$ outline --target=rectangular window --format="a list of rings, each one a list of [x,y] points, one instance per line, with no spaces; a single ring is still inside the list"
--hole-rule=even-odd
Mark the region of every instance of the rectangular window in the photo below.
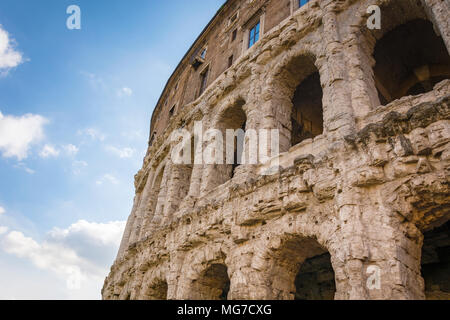
[[[228,60],[228,67],[231,67],[233,63],[233,59],[234,59],[233,55],[231,55]]]
[[[248,48],[252,47],[259,39],[260,33],[260,21],[257,21],[259,22],[250,29],[249,38],[249,43]]]
[[[230,25],[236,21],[237,19],[238,13],[236,13],[230,18],[229,23]]]
[[[201,52],[201,58],[204,59],[205,59],[207,51],[207,48],[204,48]]]
[[[299,0],[299,7],[301,7],[309,2],[311,0]]]
[[[232,36],[231,40],[232,42],[236,39],[237,35],[237,29],[236,29],[232,32]]]
[[[199,96],[204,92],[207,86],[207,82],[208,78],[209,68],[206,68],[206,70],[202,72],[200,76],[201,78],[201,82],[200,87]]]

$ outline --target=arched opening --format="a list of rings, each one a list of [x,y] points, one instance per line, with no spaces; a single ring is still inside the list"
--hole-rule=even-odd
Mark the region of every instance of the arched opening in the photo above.
[[[168,286],[166,281],[162,280],[156,280],[148,287],[143,298],[145,299],[143,300],[167,300]]]
[[[306,139],[313,138],[323,133],[323,110],[322,101],[323,95],[319,73],[316,68],[315,72],[305,78],[297,87],[292,100],[293,106],[291,119],[292,123],[291,138],[291,145],[293,146],[301,142]]]
[[[432,230],[424,233],[424,241],[422,251],[422,262],[421,260],[422,276],[425,281],[425,295],[427,300],[450,300],[450,220],[443,225]]]
[[[142,225],[142,229],[135,228],[139,233],[139,239],[142,239],[146,237],[150,231],[151,224],[155,216],[159,199],[161,195],[160,194],[163,177],[166,166],[164,165],[159,168],[155,169],[155,176],[153,176],[153,179],[149,179],[147,183],[150,185],[145,187],[145,192],[143,200],[141,206],[140,210],[144,210]]]
[[[334,300],[334,296],[336,291],[336,287],[333,268],[331,262],[331,257],[329,253],[323,253],[325,254],[315,256],[311,258],[306,259],[301,266],[295,280],[296,291],[295,294],[295,300]]]
[[[218,185],[220,185],[231,179],[235,175],[236,169],[241,163],[242,155],[242,151],[244,147],[245,140],[242,134],[245,134],[247,117],[243,109],[244,102],[243,100],[239,100],[224,111],[220,118],[219,125],[221,131],[224,139],[224,165],[220,165],[217,169],[218,177]],[[233,164],[227,163],[227,149],[231,143],[234,151],[232,162]],[[232,130],[235,132],[233,139],[227,139],[227,130]]]
[[[381,39],[377,41],[374,51],[374,58],[376,62],[373,70],[375,83],[380,101],[383,105],[391,102],[404,96],[421,94],[432,90],[435,85],[445,79],[450,78],[450,57],[442,38],[437,35],[433,28],[433,24],[429,21],[424,19],[414,19],[396,27],[384,35]]]
[[[213,264],[203,271],[198,279],[194,281],[192,290],[191,299],[196,300],[227,300],[230,287],[230,280],[228,276],[228,272],[227,267],[223,264]]]
[[[275,253],[272,273],[275,277],[272,281],[272,288],[275,294],[275,298],[285,300],[333,300],[336,291],[335,276],[331,261],[331,257],[328,251],[324,248],[315,240],[311,238],[306,238],[294,237],[284,242]]]
[[[313,138],[323,133],[324,129],[323,104],[323,93],[320,74],[316,63],[316,59],[313,54],[306,53],[291,58],[277,70],[276,70],[272,81],[273,85],[272,92],[272,110],[276,123],[280,138],[279,142],[280,152],[287,152],[293,146],[309,138]]]
[[[192,137],[185,142],[185,146],[180,151],[180,160],[182,159],[181,163],[175,163],[172,165],[170,178],[168,182],[169,184],[165,201],[166,201],[166,205],[164,213],[166,219],[171,219],[173,213],[177,211],[183,200],[185,199],[189,192],[195,154],[194,143],[196,137]]]

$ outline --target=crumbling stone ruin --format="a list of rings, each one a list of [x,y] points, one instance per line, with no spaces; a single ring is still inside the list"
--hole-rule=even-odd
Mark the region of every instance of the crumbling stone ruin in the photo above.
[[[200,35],[171,76],[152,115],[149,145],[142,168],[135,177],[136,195],[117,258],[102,290],[103,299],[450,299],[450,212],[449,181],[450,157],[450,1],[440,0],[228,0]],[[182,128],[191,131],[199,120],[206,129],[279,129],[279,154],[259,164],[176,164],[172,158],[172,151],[177,142],[170,138],[173,131]],[[381,29],[369,29],[370,5],[377,5],[381,11]]]

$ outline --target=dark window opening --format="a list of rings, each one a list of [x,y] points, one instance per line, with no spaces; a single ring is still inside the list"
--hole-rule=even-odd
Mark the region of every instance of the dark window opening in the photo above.
[[[153,143],[155,139],[156,133],[155,131],[151,136],[150,140],[149,141],[149,145],[150,147]]]
[[[244,148],[245,138],[241,140],[239,140],[235,135],[234,140],[234,156],[231,173],[231,178],[233,178],[236,172],[236,168],[239,167],[242,161],[242,152],[239,152],[239,150],[243,150]],[[246,126],[246,122],[244,122],[241,127],[241,128],[245,133]]]
[[[322,99],[323,95],[319,73],[315,72],[300,83],[296,90],[292,101],[293,105],[291,121],[292,121],[291,144],[293,146],[308,138],[313,138],[323,133],[323,114]]]
[[[237,37],[237,29],[235,29],[232,33],[231,41],[233,42]]]
[[[237,19],[238,13],[235,13],[230,19],[230,24],[234,23]]]
[[[424,241],[422,251],[422,259],[421,263],[422,271],[422,276],[425,281],[425,295],[427,300],[450,300],[450,221],[443,225],[430,231],[424,233]]]
[[[170,109],[169,113],[169,117],[172,117],[174,115],[176,106],[175,105]]]
[[[376,63],[374,70],[374,79],[380,101],[383,105],[391,102],[404,96],[421,94],[431,91],[436,84],[445,79],[450,79],[450,57],[442,38],[436,35],[431,22],[423,19],[416,19],[401,25],[386,34],[377,43],[374,52],[374,56]]]
[[[205,71],[202,72],[200,76],[201,78],[201,82],[200,87],[199,96],[204,92],[207,86],[207,82],[208,78],[209,68],[206,68]]]
[[[228,60],[228,68],[232,66],[234,57],[232,56],[234,55],[231,55]]]
[[[250,29],[249,36],[249,43],[248,48],[252,47],[259,39],[260,35],[260,21],[259,21]]]

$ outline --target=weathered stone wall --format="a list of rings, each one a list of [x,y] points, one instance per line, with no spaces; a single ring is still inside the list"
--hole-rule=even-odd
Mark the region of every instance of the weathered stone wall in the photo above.
[[[143,167],[135,177],[136,195],[119,252],[102,291],[104,299],[307,299],[407,299],[448,298],[445,259],[440,259],[435,272],[422,262],[424,235],[427,244],[427,234],[449,221],[450,119],[450,80],[440,81],[426,93],[403,97],[381,106],[373,70],[375,65],[374,50],[378,40],[398,26],[417,18],[428,19],[450,52],[449,2],[437,0],[386,0],[312,1],[300,9],[290,6],[290,11],[271,19],[270,11],[285,1],[229,1],[213,22],[213,26],[225,23],[232,8],[242,7],[237,24],[245,37],[246,22],[256,13],[264,17],[265,25],[273,25],[251,49],[243,50],[235,63],[212,82],[201,96],[181,108],[158,134],[145,157]],[[192,130],[196,121],[202,121],[204,128],[231,128],[244,118],[247,129],[280,129],[280,155],[263,164],[239,166],[231,179],[223,179],[229,172],[227,166],[198,164],[180,167],[172,163],[170,154],[174,144],[169,138],[172,131],[181,127]],[[315,71],[319,72],[323,96],[323,134],[291,146],[293,98],[298,85]],[[383,29],[370,31],[366,28],[367,6],[379,4],[383,14]],[[280,169],[270,176],[261,174],[272,167],[277,159]],[[379,285],[371,286],[373,273],[379,272]],[[186,89],[198,82],[189,80]],[[441,247],[431,240],[431,248]]]

